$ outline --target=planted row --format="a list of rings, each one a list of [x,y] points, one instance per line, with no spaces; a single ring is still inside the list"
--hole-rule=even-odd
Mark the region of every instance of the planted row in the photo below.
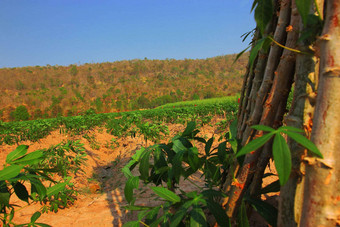
[[[207,100],[197,101],[197,104],[184,106],[177,106],[153,109],[138,111],[98,114],[87,114],[82,116],[68,117],[61,117],[48,119],[44,119],[32,121],[14,122],[0,122],[0,144],[17,144],[21,141],[29,140],[34,142],[45,137],[50,134],[51,131],[59,129],[60,133],[83,134],[97,127],[105,126],[113,134],[120,134],[112,130],[119,129],[113,125],[118,125],[125,127],[124,125],[135,125],[145,121],[171,123],[184,123],[188,121],[195,120],[203,124],[208,123],[213,116],[217,115],[225,117],[229,121],[235,118],[235,115],[237,111],[237,103],[235,99],[230,98],[228,99],[224,99],[225,102],[208,102]]]

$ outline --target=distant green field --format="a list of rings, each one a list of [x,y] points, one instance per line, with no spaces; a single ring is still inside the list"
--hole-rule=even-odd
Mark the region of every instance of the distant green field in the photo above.
[[[134,135],[137,133],[145,135],[152,130],[164,130],[164,123],[179,123],[184,124],[189,121],[195,120],[202,125],[210,122],[213,116],[223,116],[228,123],[235,118],[238,107],[237,96],[217,98],[193,101],[181,102],[169,104],[153,109],[126,112],[122,112],[98,114],[89,114],[80,116],[68,117],[64,117],[16,122],[0,122],[0,145],[5,144],[14,144],[24,140],[36,141],[47,136],[54,130],[60,130],[60,133],[84,134],[96,127],[105,127],[107,132],[116,136],[121,136]]]
[[[178,102],[174,103],[169,103],[158,107],[155,109],[166,108],[182,107],[195,106],[202,106],[213,105],[217,105],[221,104],[222,105],[226,103],[233,102],[237,102],[237,101],[240,96],[238,95],[234,95],[236,96],[231,96],[215,98],[199,100],[185,101]]]

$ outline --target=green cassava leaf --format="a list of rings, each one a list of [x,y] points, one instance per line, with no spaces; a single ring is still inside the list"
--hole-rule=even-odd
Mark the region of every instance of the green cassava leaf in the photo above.
[[[8,180],[17,176],[23,168],[23,166],[19,165],[11,165],[6,167],[0,171],[0,181],[4,180]]]
[[[283,133],[285,133],[290,137],[295,140],[295,141],[303,146],[309,150],[314,154],[320,158],[323,158],[323,156],[319,150],[313,142],[312,142],[302,135],[294,132],[288,131],[287,131]]]
[[[123,227],[139,227],[140,225],[139,221],[138,220],[136,221],[130,221],[123,224]]]
[[[241,149],[236,155],[236,157],[240,157],[241,156],[249,153],[256,150],[261,147],[269,140],[270,140],[274,133],[275,132],[271,132],[269,133],[264,135],[251,141],[243,147]]]
[[[253,69],[254,64],[256,57],[261,49],[266,50],[270,44],[272,42],[270,38],[266,37],[264,37],[262,38],[256,42],[255,46],[252,49],[250,53],[249,59],[250,69]]]
[[[7,155],[6,159],[6,163],[9,163],[10,164],[12,160],[14,160],[26,154],[27,152],[27,150],[29,146],[25,145],[19,145],[16,149]]]
[[[184,147],[188,149],[194,146],[192,144],[187,138],[181,137],[177,140],[180,140]]]
[[[305,27],[307,24],[307,20],[308,16],[310,13],[311,8],[312,4],[312,0],[296,0],[296,5],[300,15],[303,23]]]
[[[59,183],[49,188],[47,188],[47,190],[46,195],[49,196],[55,195],[63,190],[64,190],[64,187],[65,189],[67,183],[65,182],[61,183]]]
[[[237,137],[237,122],[235,119],[230,125],[229,127],[230,135],[229,139],[236,139]]]
[[[9,216],[9,221],[12,221],[14,217],[14,214],[15,210],[13,209],[11,209]]]
[[[145,150],[144,146],[143,148],[142,146],[141,149],[137,150],[135,154],[130,158],[135,161],[139,161]]]
[[[258,2],[258,0],[254,0],[251,8],[251,12],[254,10]]]
[[[243,42],[247,39],[249,35],[253,34],[256,29],[254,29],[252,30],[247,32],[243,34],[242,34],[240,38],[242,38],[243,36],[242,42]]]
[[[155,193],[156,194],[160,197],[166,200],[171,202],[176,203],[181,201],[181,198],[173,192],[163,187],[151,187],[151,188]]]
[[[201,195],[202,195],[206,197],[211,199],[216,198],[224,197],[227,196],[220,191],[217,191],[212,189],[208,189],[203,191],[202,190]]]
[[[207,156],[210,152],[210,150],[212,146],[214,139],[214,137],[210,138],[207,142],[205,146],[205,152]]]
[[[4,208],[2,207],[3,205],[8,206],[9,204],[9,202],[11,194],[10,195],[9,191],[4,191],[0,192],[0,209]]]
[[[206,166],[205,175],[210,176],[208,177],[215,181],[219,180],[221,176],[220,169],[220,167],[214,163],[210,161],[212,159],[210,159],[206,161],[205,166]]]
[[[287,126],[283,126],[278,129],[278,130],[285,133],[285,131],[290,131],[303,133],[304,131],[301,129],[295,127]]]
[[[277,220],[278,212],[276,208],[269,204],[259,199],[249,198],[251,197],[245,197],[246,201],[251,204],[256,211],[272,226],[275,227],[277,226]]]
[[[145,148],[143,146],[141,149],[137,150],[135,154],[131,157],[131,159],[122,169],[122,171],[125,177],[128,178],[133,177],[133,173],[132,175],[131,171],[138,163],[145,152]]]
[[[197,147],[193,147],[189,149],[188,150],[188,161],[191,168],[195,171],[200,167],[199,164],[200,166],[200,161],[198,155],[198,151]]]
[[[153,207],[144,206],[130,205],[126,205],[128,206],[124,206],[124,209],[132,211],[148,210],[149,210]]]
[[[250,127],[259,131],[273,132],[276,130],[268,126],[262,125],[253,125],[255,126]]]
[[[47,224],[41,223],[35,223],[36,226],[47,227],[52,227],[52,226]]]
[[[133,189],[134,189],[138,188],[139,184],[139,177],[133,176],[135,177],[130,177],[126,182],[125,186],[124,191],[125,198],[130,205],[133,200]]]
[[[204,138],[200,137],[194,137],[193,139],[200,142],[205,144],[206,142],[206,140]]]
[[[179,225],[185,216],[187,211],[188,210],[181,207],[171,218],[170,223],[170,227],[175,227],[179,226]]]
[[[186,128],[182,134],[183,137],[190,137],[192,136],[192,132],[194,131],[196,127],[196,123],[193,121],[192,121],[188,123]]]
[[[35,223],[36,220],[41,216],[41,212],[38,211],[34,213],[31,218],[31,223],[30,221],[31,224]]]
[[[278,173],[280,184],[283,185],[288,181],[291,170],[292,163],[291,162],[291,156],[289,148],[284,138],[279,134],[279,133],[275,135],[273,143],[273,156],[275,164],[276,169]]]
[[[170,222],[170,227],[175,227],[179,226],[179,225],[187,213],[187,211],[195,202],[195,200],[190,200],[186,202],[177,210],[177,212],[171,217]]]
[[[226,150],[227,148],[227,143],[226,141],[221,143],[218,146],[218,150],[217,154],[220,161],[223,162],[224,162],[225,158],[226,160],[227,154]]]
[[[126,178],[134,177],[133,176],[133,175],[130,169],[129,170],[129,165],[128,167],[127,165],[123,167],[122,170],[123,173]],[[134,160],[130,160],[131,161],[127,164],[131,163],[129,164],[134,164],[137,162]]]
[[[256,57],[257,56],[259,51],[262,49],[263,44],[265,40],[265,38],[263,38],[259,40],[258,39],[255,45],[251,50],[249,58],[250,69],[253,69],[254,64]]]
[[[150,151],[146,151],[143,155],[140,162],[139,171],[140,171],[141,177],[142,180],[146,180],[149,176],[149,169],[150,165],[149,161],[150,153],[152,151],[148,150]]]
[[[247,215],[247,213],[244,200],[243,200],[241,204],[241,206],[239,210],[237,220],[238,218],[238,226],[241,227],[249,227],[249,223]]]
[[[206,217],[202,209],[198,206],[194,206],[190,213],[190,227],[205,227],[207,226]]]
[[[147,224],[149,224],[149,226],[158,226],[159,221],[157,217],[158,217],[158,214],[161,207],[159,206],[152,208],[146,217],[145,222]]]
[[[182,140],[176,139],[178,140],[174,140],[173,143],[173,147],[172,147],[173,149],[176,153],[185,151],[186,150],[188,149],[183,145],[184,144],[180,141]]]
[[[211,200],[207,200],[207,206],[209,210],[215,218],[219,226],[224,227],[230,227],[231,225],[230,220],[225,211],[221,206],[220,204],[215,202]]]
[[[248,47],[243,50],[239,53],[238,53],[233,62],[233,64],[237,62],[237,61],[244,53],[245,52],[252,46],[250,44]]]
[[[184,169],[183,170],[182,164],[184,153],[184,151],[179,151],[174,157],[172,163],[171,174],[171,178],[174,179],[178,184],[181,175]]]
[[[272,17],[273,13],[273,7],[272,0],[258,0],[257,3],[254,14],[256,23],[257,23],[257,27],[258,27],[262,35],[264,34],[266,26],[270,21]]]
[[[35,193],[39,194],[40,198],[44,198],[46,195],[47,190],[46,188],[39,179],[30,178],[32,179],[30,179],[31,185],[31,193],[32,193],[36,192]]]
[[[142,221],[146,215],[147,215],[149,211],[147,210],[143,210],[139,212],[138,212],[137,216],[139,221]]]
[[[12,161],[12,163],[17,164],[25,165],[29,165],[33,164],[38,163],[43,156],[43,152],[39,150],[37,150],[22,157],[18,159]]]
[[[166,156],[165,155],[160,148],[156,148],[153,153],[154,161],[154,170],[156,174],[162,174],[168,171],[168,164],[166,160]],[[152,177],[152,172],[151,175]]]
[[[317,37],[321,35],[323,27],[324,22],[320,17],[320,16],[312,14],[308,14],[307,17],[306,21],[306,25],[304,27],[298,40],[298,42],[303,42],[305,46],[306,45],[311,44],[316,41]]]

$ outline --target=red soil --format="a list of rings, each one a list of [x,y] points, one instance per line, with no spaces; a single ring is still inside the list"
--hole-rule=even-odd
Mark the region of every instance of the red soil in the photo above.
[[[124,198],[124,182],[126,179],[121,172],[121,168],[125,165],[135,150],[145,145],[145,141],[140,137],[133,138],[129,137],[118,139],[102,130],[98,129],[90,133],[96,136],[96,140],[100,146],[98,150],[92,149],[89,142],[81,136],[76,136],[72,137],[55,131],[45,138],[35,143],[28,141],[20,143],[30,145],[28,152],[49,147],[70,139],[75,140],[79,139],[83,143],[88,155],[86,163],[83,167],[84,173],[77,174],[73,179],[76,189],[80,192],[74,204],[67,208],[61,209],[56,213],[51,212],[43,214],[37,221],[54,226],[120,226],[124,223],[130,220],[135,220],[135,214],[129,214],[124,210],[123,206],[127,204]],[[15,215],[14,222],[19,224],[29,222],[30,218],[35,211],[39,210],[40,204],[32,204],[28,206],[16,198],[12,198],[11,203],[16,203],[21,205],[25,208],[19,208]],[[141,192],[140,199],[137,199],[138,204],[152,205],[158,202],[152,197],[152,193],[147,189]],[[7,154],[14,150],[17,146],[2,145],[0,148],[0,165],[3,164]],[[170,134],[167,138],[185,130],[183,125],[178,124],[176,125],[169,125]],[[201,135],[206,135],[209,139],[214,133],[214,127],[207,125],[201,128]],[[251,226],[268,226],[258,217],[251,222]],[[114,137],[120,145],[113,149],[106,146]],[[180,189],[187,190],[194,189],[193,185],[189,183],[185,183]],[[192,179],[199,184],[201,181],[198,176]],[[265,184],[269,184],[274,179],[267,178]],[[211,126],[218,120],[214,119]]]

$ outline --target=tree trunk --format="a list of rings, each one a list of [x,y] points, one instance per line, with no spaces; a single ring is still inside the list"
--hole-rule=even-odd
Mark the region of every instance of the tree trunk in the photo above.
[[[340,99],[339,91],[340,87],[340,28],[339,24],[340,16],[340,3],[336,0],[326,0],[326,6],[325,23],[322,36],[320,38],[320,79],[315,109],[314,124],[312,132],[312,139],[323,155],[325,159],[309,158],[305,158],[306,166],[306,171],[304,191],[304,201],[302,209],[301,226],[340,226],[340,157],[339,153],[340,149],[340,113],[339,115]]]
[[[237,136],[240,140],[242,146],[262,134],[250,127],[258,124],[278,128],[283,124],[304,129],[307,137],[312,135],[312,139],[324,156],[324,159],[306,158],[306,150],[293,140],[287,139],[292,155],[292,171],[288,182],[281,188],[279,205],[278,226],[331,226],[340,225],[340,155],[335,152],[340,150],[340,114],[338,113],[340,104],[340,33],[339,25],[340,3],[336,0],[330,0],[326,1],[327,10],[323,10],[324,0],[315,0],[318,7],[312,6],[311,14],[318,8],[321,18],[325,12],[325,23],[322,37],[319,38],[320,48],[314,43],[312,47],[307,41],[297,42],[303,28],[300,15],[297,11],[295,0],[275,0],[275,11],[271,21],[267,26],[264,36],[273,34],[274,43],[270,46],[269,51],[260,50],[255,60],[253,69],[248,68],[244,81],[238,115],[238,129]],[[243,166],[236,162],[230,167],[225,181],[221,188],[228,196],[222,203],[226,210],[227,215],[236,223],[237,214],[244,195],[246,191],[252,196],[258,196],[262,186],[263,173],[270,160],[272,152],[271,143],[267,143],[261,148],[245,156]],[[291,109],[283,121],[286,108],[288,94],[294,83],[294,95]],[[309,7],[308,1],[299,1],[300,6]],[[321,62],[319,71],[318,50],[320,50]],[[256,32],[254,39],[264,38]],[[296,54],[293,49],[299,49],[301,54]]]
[[[299,42],[298,49],[308,54],[298,54],[296,61],[296,71],[295,78],[294,95],[289,113],[285,118],[285,123],[287,126],[291,126],[305,130],[307,138],[310,138],[314,112],[316,89],[318,77],[318,59],[314,55],[313,47],[307,42]],[[300,219],[303,199],[302,196],[303,190],[303,180],[302,176],[304,172],[304,166],[301,166],[301,161],[306,152],[305,148],[304,148],[292,139],[288,138],[287,142],[292,153],[292,171],[289,180],[285,185],[281,187],[279,202],[278,226],[292,227],[296,226]],[[303,25],[301,21],[297,29],[303,30]],[[298,14],[294,0],[294,3],[293,11]],[[312,8],[310,13],[313,13]]]
[[[255,136],[254,131],[251,127],[252,125],[261,124],[272,126],[274,125],[279,126],[286,108],[286,103],[292,80],[294,73],[295,55],[283,50],[284,49],[276,45],[271,45],[268,56],[264,51],[260,51],[254,73],[255,75],[253,80],[249,80],[250,84],[244,86],[251,87],[251,91],[244,95],[246,97],[242,101],[239,116],[243,116],[241,120],[239,117],[238,132],[238,136],[242,141],[242,145],[244,145]],[[234,178],[229,176],[224,189],[228,191],[228,198],[223,204],[226,208],[229,217],[235,217],[243,195],[251,183],[255,189],[261,184],[263,172],[268,163],[271,152],[266,152],[266,155],[260,157],[262,149],[259,149],[253,154],[246,155],[243,165],[239,167],[235,162],[236,167],[232,167],[234,171],[236,180],[239,184],[234,185],[230,181]],[[267,33],[270,34],[274,33],[274,40],[289,46],[295,45],[297,37],[297,33],[293,32],[287,36],[286,28],[289,24],[291,19],[291,0],[283,0],[278,7],[278,12],[273,16],[271,25],[267,27]],[[257,180],[252,181],[255,172]]]

